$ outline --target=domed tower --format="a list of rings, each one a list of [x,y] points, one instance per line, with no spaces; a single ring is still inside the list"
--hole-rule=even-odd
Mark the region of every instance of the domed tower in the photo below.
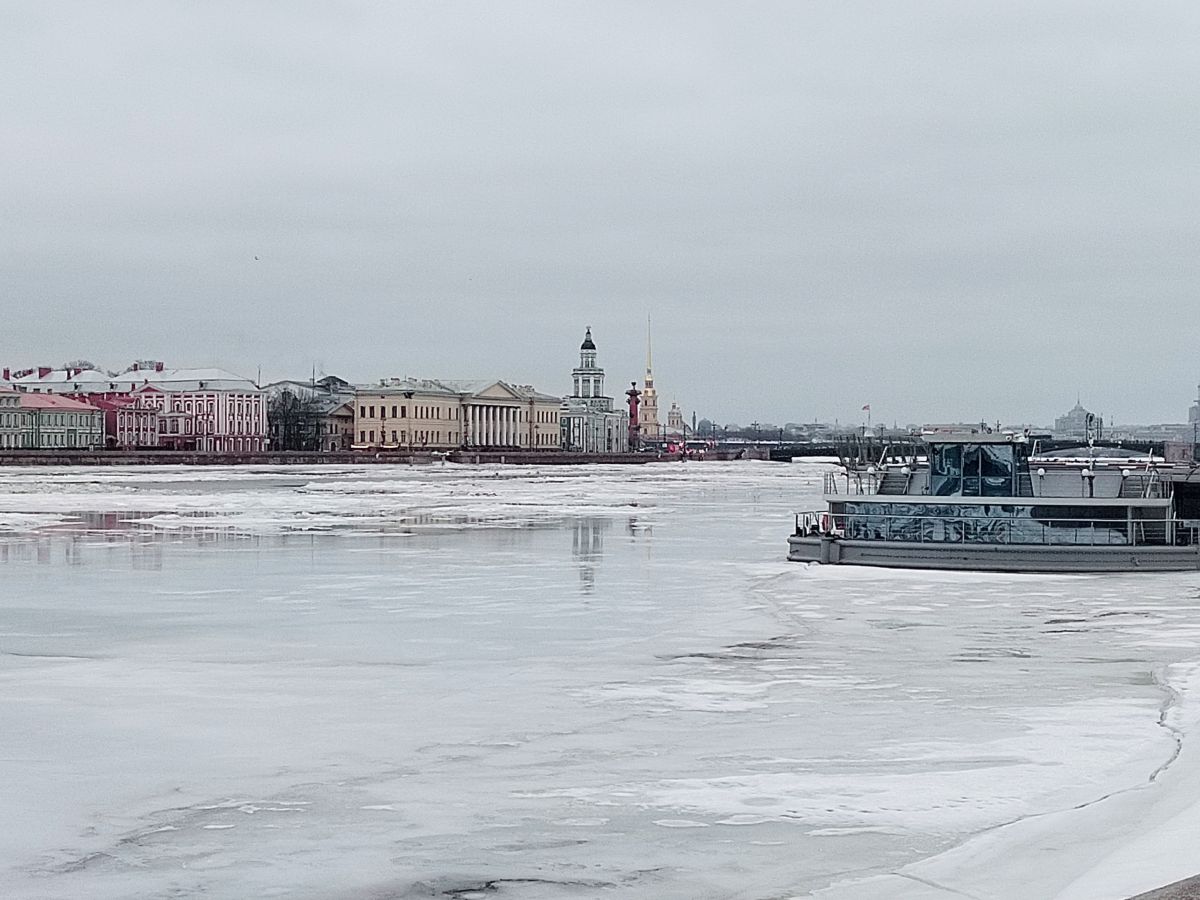
[[[597,350],[592,338],[590,326],[586,330],[585,337],[580,348],[580,364],[573,372],[573,397],[587,400],[591,406],[602,406],[605,399],[604,388],[605,371],[597,366]]]
[[[625,412],[614,410],[613,399],[604,394],[604,370],[597,365],[597,351],[589,325],[581,345],[579,366],[573,370],[573,395],[564,398],[560,418],[562,448],[571,452],[592,453],[622,453],[628,451],[628,418]]]

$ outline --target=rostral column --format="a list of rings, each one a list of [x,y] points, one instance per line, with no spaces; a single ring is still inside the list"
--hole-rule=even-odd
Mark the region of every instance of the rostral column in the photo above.
[[[639,407],[641,392],[637,389],[636,380],[631,383],[631,389],[625,392],[628,399],[629,415],[629,451],[636,451],[640,445]]]

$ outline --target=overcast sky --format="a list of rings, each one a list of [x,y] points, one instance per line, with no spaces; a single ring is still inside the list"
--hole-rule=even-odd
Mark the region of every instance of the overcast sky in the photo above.
[[[1200,6],[1193,2],[813,3],[519,2],[9,3],[0,6],[0,291],[0,359],[6,365],[58,364],[81,355],[114,369],[137,357],[222,367],[267,380],[324,371],[365,383],[388,375],[507,379],[566,394],[585,326],[591,325],[613,395],[644,374],[646,314],[653,318],[655,376],[662,401],[720,422],[858,420],[870,402],[875,421],[995,420],[1047,423],[1076,401],[1121,422],[1184,421],[1200,380]]]

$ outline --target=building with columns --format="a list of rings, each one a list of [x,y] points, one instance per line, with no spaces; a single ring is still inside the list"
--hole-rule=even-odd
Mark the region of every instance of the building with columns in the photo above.
[[[354,402],[354,449],[410,450],[491,449],[558,450],[560,398],[540,393],[528,385],[515,385],[502,381],[461,381],[405,378],[388,380],[375,387],[358,388]]]
[[[564,450],[583,453],[622,453],[629,451],[629,417],[627,412],[614,409],[613,398],[605,395],[604,386],[605,372],[597,364],[597,350],[588,326],[580,351],[580,364],[572,372],[573,394],[563,399],[561,418],[561,445]]]

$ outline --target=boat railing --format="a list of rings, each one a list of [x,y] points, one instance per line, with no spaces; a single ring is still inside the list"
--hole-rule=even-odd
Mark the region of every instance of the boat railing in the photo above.
[[[1065,546],[1200,546],[1200,521],[1174,518],[1148,519],[1062,517],[1058,518],[1003,518],[971,515],[933,516],[863,513],[832,513],[817,509],[795,513],[795,534],[799,536],[833,536],[849,540],[892,541],[911,543],[945,543]]]
[[[872,466],[865,470],[851,469],[844,469],[839,472],[827,472],[824,476],[824,493],[828,495],[867,496],[877,494],[884,475]]]

